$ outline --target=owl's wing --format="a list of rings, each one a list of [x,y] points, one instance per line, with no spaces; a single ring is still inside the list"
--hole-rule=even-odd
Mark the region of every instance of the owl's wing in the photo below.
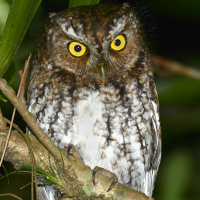
[[[161,158],[161,132],[159,114],[159,106],[157,94],[155,84],[153,84],[152,89],[153,89],[152,92],[153,92],[151,97],[153,96],[150,101],[150,109],[151,125],[153,144],[152,153],[149,158],[150,170],[146,172],[145,188],[145,194],[146,194],[150,197],[151,197],[153,192],[155,180],[156,180],[157,173],[159,166]]]
[[[160,124],[158,108],[158,104],[153,101],[151,102],[152,106],[152,125],[153,141],[154,153],[151,161],[152,167],[155,170],[157,170],[159,166],[161,157],[161,135]]]

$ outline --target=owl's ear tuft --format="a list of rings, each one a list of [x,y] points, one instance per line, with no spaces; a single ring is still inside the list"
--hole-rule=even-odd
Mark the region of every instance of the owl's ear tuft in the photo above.
[[[46,23],[49,23],[54,24],[56,19],[58,15],[58,13],[49,13],[49,15],[46,19]]]
[[[50,19],[56,16],[56,13],[49,13],[49,19]]]
[[[47,33],[48,31],[53,24],[55,24],[56,16],[57,18],[57,13],[49,13],[48,17],[45,19],[45,29]]]
[[[125,7],[129,8],[130,6],[131,5],[127,2],[125,3],[123,3],[123,7]]]

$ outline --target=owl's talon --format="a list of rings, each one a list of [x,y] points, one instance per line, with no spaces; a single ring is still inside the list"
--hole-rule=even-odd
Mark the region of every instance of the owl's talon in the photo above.
[[[72,156],[76,158],[82,162],[83,162],[82,158],[78,152],[73,144],[67,144],[66,146],[65,144],[65,148],[67,149],[66,155],[67,153],[67,158],[70,156]]]
[[[68,143],[67,150],[67,157],[71,155],[73,155],[73,154],[76,150],[74,146],[75,145],[69,144]]]
[[[92,180],[95,187],[95,179],[96,171],[94,169],[92,172]]]
[[[108,192],[114,187],[117,182],[116,180],[113,180],[108,190],[106,191]]]
[[[96,182],[95,184],[95,179],[96,175],[101,174],[103,174],[111,179],[111,183],[107,191],[108,192],[113,188],[118,181],[118,180],[115,174],[107,170],[96,166],[93,170],[92,175],[92,180],[95,187]]]

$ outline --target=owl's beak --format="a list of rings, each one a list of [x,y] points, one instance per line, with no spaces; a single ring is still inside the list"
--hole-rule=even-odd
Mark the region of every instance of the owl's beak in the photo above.
[[[100,64],[100,71],[102,79],[103,85],[105,82],[105,65],[102,61]]]

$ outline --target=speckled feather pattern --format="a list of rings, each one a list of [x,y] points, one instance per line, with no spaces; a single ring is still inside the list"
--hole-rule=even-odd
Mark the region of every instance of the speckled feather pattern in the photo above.
[[[36,57],[33,63],[33,68],[28,96],[29,104],[29,111],[35,114],[38,122],[40,126],[56,145],[63,148],[69,144],[73,144],[79,152],[83,159],[84,163],[93,168],[97,166],[107,169],[116,174],[120,183],[142,192],[151,197],[153,190],[161,155],[161,138],[158,105],[158,99],[155,84],[153,78],[153,65],[148,51],[144,43],[137,19],[132,9],[126,4],[122,6],[113,6],[103,5],[69,9],[58,14],[51,14],[48,22],[46,26],[46,31],[40,42]],[[67,51],[66,47],[68,42],[74,40],[86,44],[88,53],[82,58],[73,58]],[[126,48],[120,52],[113,52],[109,50],[110,42],[119,34],[126,34],[127,42]],[[99,63],[104,64],[106,78],[102,82],[102,75],[99,68]]]

